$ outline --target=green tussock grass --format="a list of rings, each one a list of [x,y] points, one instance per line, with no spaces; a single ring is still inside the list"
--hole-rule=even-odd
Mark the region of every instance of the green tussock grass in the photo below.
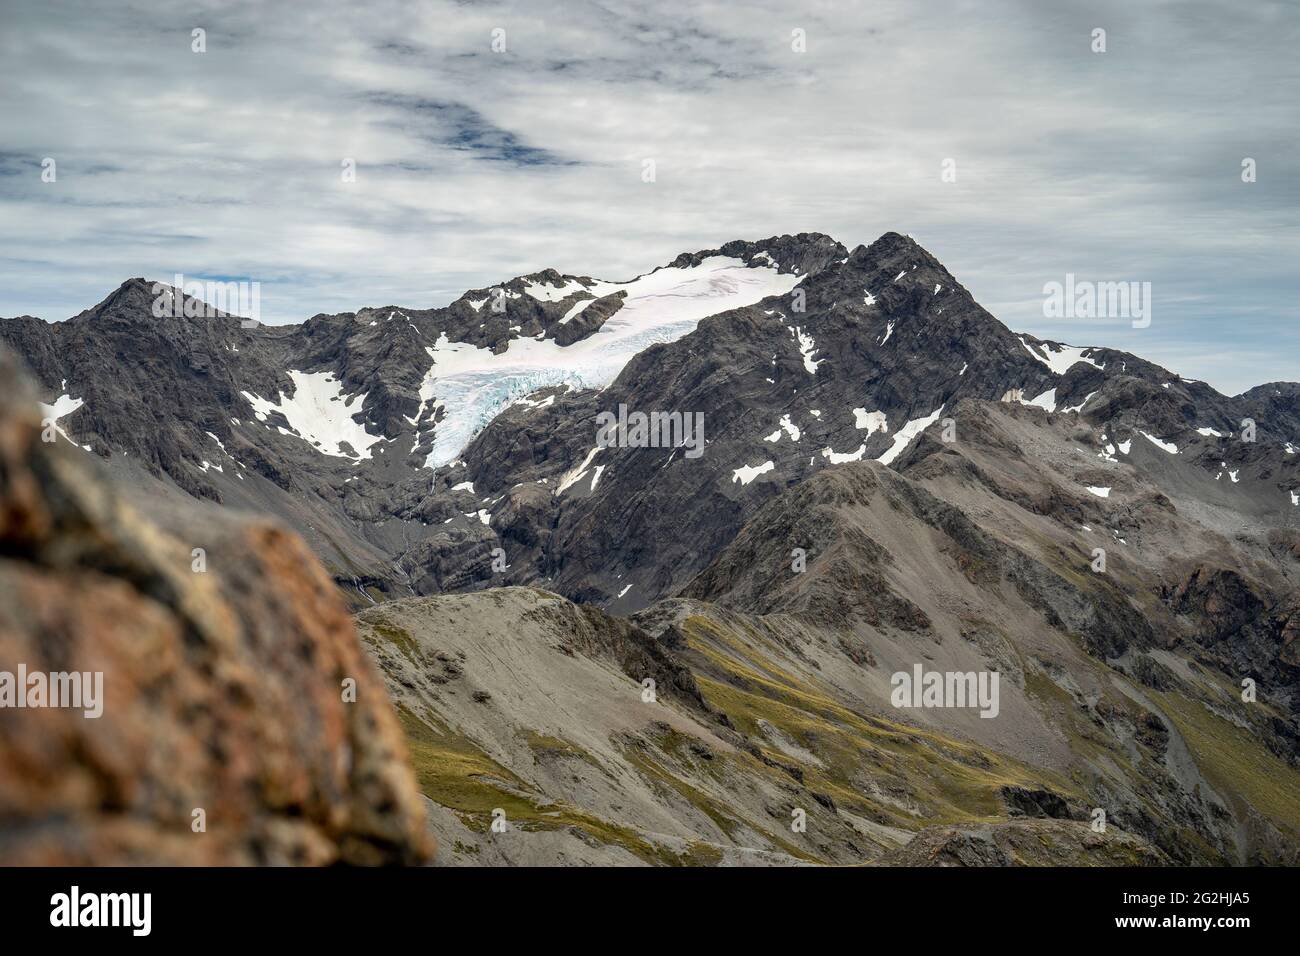
[[[418,665],[422,663],[422,653],[419,643],[408,631],[385,618],[373,617],[368,619],[358,619],[359,629],[363,639],[370,634],[392,645],[412,663]]]
[[[485,834],[490,832],[493,809],[504,809],[508,826],[526,831],[577,828],[601,844],[621,847],[649,864],[662,866],[713,865],[722,854],[704,844],[692,843],[681,854],[650,841],[634,830],[565,804],[551,802],[483,752],[468,737],[452,731],[430,714],[420,717],[400,702],[397,709],[411,756],[412,764],[420,790],[437,804],[453,809],[469,829]],[[538,735],[542,742],[564,742]]]
[[[1267,750],[1252,733],[1216,715],[1199,703],[1176,693],[1148,691],[1180,732],[1205,778],[1226,798],[1237,796],[1247,801],[1262,814],[1293,834],[1300,833],[1300,772]]]
[[[727,714],[733,725],[759,744],[760,753],[774,761],[801,768],[807,788],[830,795],[838,806],[888,825],[911,830],[937,823],[989,822],[1006,817],[999,790],[1004,786],[1046,787],[1067,795],[1078,795],[1078,786],[1061,775],[1027,766],[989,750],[929,731],[848,709],[813,684],[762,658],[758,642],[742,643],[715,622],[694,615],[683,623],[690,648],[701,656],[716,677],[696,676],[707,703]],[[765,746],[760,721],[771,725],[822,761],[820,767]],[[864,791],[863,781],[878,781],[889,799]]]

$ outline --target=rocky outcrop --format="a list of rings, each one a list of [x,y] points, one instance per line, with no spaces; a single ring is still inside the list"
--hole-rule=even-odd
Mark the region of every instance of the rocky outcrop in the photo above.
[[[1034,819],[986,825],[933,827],[922,831],[904,847],[889,854],[881,861],[881,865],[961,867],[1060,865],[1081,866],[1151,866],[1168,865],[1168,859],[1157,849],[1139,837],[1112,829],[1100,833],[1092,831],[1087,823],[1068,821]]]
[[[94,460],[52,430],[42,428],[30,387],[9,356],[0,357],[0,670],[11,675],[84,674],[96,706],[0,707],[0,864],[419,864],[434,852],[397,722],[333,582],[299,538],[268,521],[239,519],[214,507],[146,517],[127,504],[97,474]]]

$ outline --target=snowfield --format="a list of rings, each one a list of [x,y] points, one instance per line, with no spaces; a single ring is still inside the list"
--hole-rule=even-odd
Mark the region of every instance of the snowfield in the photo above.
[[[332,372],[307,373],[290,369],[287,373],[294,385],[294,393],[287,397],[282,391],[274,402],[245,391],[241,393],[253,408],[258,420],[264,422],[271,412],[280,412],[288,422],[293,432],[314,446],[317,451],[329,456],[349,458],[355,461],[370,457],[370,448],[382,438],[369,434],[362,425],[354,421],[352,416],[361,411],[366,397],[364,393],[344,398],[341,385]],[[339,447],[346,442],[357,454],[350,454]]]

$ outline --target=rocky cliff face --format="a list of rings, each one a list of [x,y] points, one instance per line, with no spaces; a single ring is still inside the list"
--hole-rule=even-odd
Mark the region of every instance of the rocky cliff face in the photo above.
[[[433,852],[398,723],[333,583],[297,536],[270,521],[190,508],[168,517],[166,528],[123,502],[84,455],[41,425],[32,388],[8,354],[0,356],[0,670],[14,675],[102,674],[93,716],[83,707],[17,706],[12,698],[0,711],[0,864],[369,864],[422,862]],[[41,702],[33,682],[16,688],[28,704]]]
[[[942,264],[907,236],[889,233],[852,251],[822,234],[782,236],[691,253],[630,282],[610,282],[548,270],[468,293],[442,309],[387,306],[312,318],[297,326],[245,329],[234,316],[154,316],[160,289],[135,278],[83,314],[53,325],[26,317],[0,321],[0,333],[32,367],[63,432],[148,496],[194,496],[279,516],[304,535],[357,608],[386,598],[531,583],[618,612],[630,612],[676,592],[713,559],[764,501],[822,470],[853,459],[901,463],[914,437],[967,399],[1029,403],[1053,412],[1074,411],[1108,437],[1095,452],[1158,442],[1231,490],[1200,488],[1212,508],[1241,511],[1282,528],[1297,524],[1289,495],[1300,494],[1300,392],[1281,382],[1231,398],[1122,351],[1064,345],[1013,333],[982,308]],[[701,416],[708,454],[696,458],[653,447],[597,447],[597,416],[623,405],[635,412]],[[200,304],[180,293],[181,312]],[[1239,440],[1249,420],[1254,441]]]

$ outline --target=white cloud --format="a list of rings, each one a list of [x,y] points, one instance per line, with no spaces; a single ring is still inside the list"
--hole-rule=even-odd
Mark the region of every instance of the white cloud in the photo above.
[[[638,4],[377,2],[292,5],[193,3],[184,15],[163,2],[112,4],[11,1],[0,41],[0,216],[0,313],[64,318],[99,300],[126,277],[233,276],[261,280],[263,315],[275,322],[392,303],[418,307],[445,304],[466,289],[542,268],[625,279],[685,251],[788,232],[825,231],[851,246],[895,229],[922,241],[1000,319],[1044,337],[1124,348],[1151,357],[1192,352],[1176,369],[1230,390],[1273,378],[1300,378],[1296,371],[1300,185],[1292,140],[1297,87],[1290,53],[1300,39],[1300,22],[1278,3],[1148,7],[1107,3],[1084,14],[1022,4],[1013,16],[972,17],[964,4],[748,5],[746,12],[685,2]],[[1096,321],[1080,329],[1042,319],[1041,285],[1065,275],[1153,282],[1156,313],[1150,330]],[[1112,23],[1106,55],[1087,48],[1093,21]],[[1228,340],[1254,360],[1228,368],[1213,357]],[[1240,183],[1241,157],[1259,160],[1259,183]],[[208,53],[190,53],[190,29],[206,28]],[[42,157],[58,161],[58,183],[40,183]],[[357,160],[357,182],[340,182],[342,158]],[[790,50],[792,28],[807,30],[807,53]],[[505,29],[507,53],[490,52],[491,30]],[[657,182],[641,182],[641,161],[655,159]],[[957,182],[940,180],[943,159],[956,160]]]

